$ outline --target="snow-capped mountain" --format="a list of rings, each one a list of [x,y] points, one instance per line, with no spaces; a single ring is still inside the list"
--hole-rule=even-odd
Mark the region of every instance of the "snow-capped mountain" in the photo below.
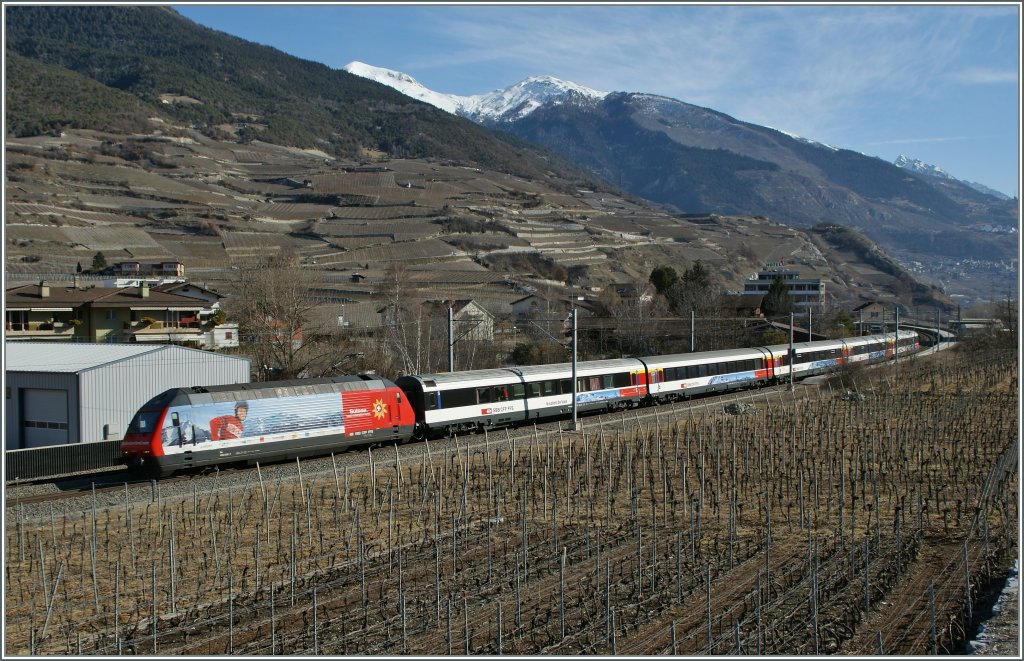
[[[898,167],[909,170],[918,174],[959,182],[979,192],[997,197],[1004,200],[1012,199],[1009,196],[978,183],[958,179],[941,168],[934,165],[925,163],[918,159],[913,159],[901,154],[897,158],[893,163]]]
[[[504,89],[478,95],[464,96],[436,93],[405,74],[352,61],[344,70],[377,82],[466,119],[540,145],[633,194],[688,213],[709,212],[774,217],[791,226],[811,227],[825,220],[859,230],[887,249],[929,255],[1003,258],[1017,247],[998,242],[989,231],[969,233],[964,226],[1006,228],[1017,227],[1016,209],[1006,197],[959,180],[938,168],[903,156],[895,163],[822,143],[790,133],[745,122],[715,110],[650,93],[601,92],[548,76],[530,78]],[[897,175],[902,170],[917,176]]]
[[[384,68],[372,66],[358,61],[353,61],[343,67],[345,71],[364,78],[370,79],[393,88],[401,93],[439,108],[453,114],[457,114],[460,109],[464,106],[466,97],[461,97],[454,95],[439,93],[429,89],[407,74]]]
[[[954,180],[957,178],[937,166],[925,163],[917,159],[913,159],[901,154],[895,159],[894,164],[898,167],[912,171],[916,173],[946,179]]]
[[[451,113],[462,116],[479,123],[492,123],[511,122],[522,118],[549,102],[554,105],[571,100],[600,100],[608,94],[570,82],[547,76],[530,77],[509,87],[482,94],[463,96],[436,92],[427,88],[407,74],[354,61],[343,67],[345,71],[389,86],[400,92]]]

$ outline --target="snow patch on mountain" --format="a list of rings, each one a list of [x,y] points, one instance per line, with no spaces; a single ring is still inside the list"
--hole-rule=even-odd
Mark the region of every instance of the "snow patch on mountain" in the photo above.
[[[537,76],[528,78],[509,87],[483,94],[466,97],[467,101],[462,113],[469,118],[478,120],[515,121],[528,115],[538,108],[549,103],[556,104],[564,102],[578,96],[587,99],[602,99],[608,94],[594,90],[578,84],[562,80],[549,76]]]
[[[837,152],[841,149],[830,145],[806,138],[796,134],[772,127],[767,127],[785,135],[799,142],[826,149],[830,151]]]
[[[909,170],[915,173],[958,182],[984,194],[994,196],[1000,199],[1007,200],[1012,198],[1000,192],[978,183],[959,179],[937,166],[925,163],[918,159],[913,159],[901,154],[897,158],[893,163],[898,167]]]
[[[917,159],[913,159],[901,154],[896,159],[894,163],[896,166],[919,174],[923,174],[944,179],[955,180],[957,178],[937,166],[925,163]]]
[[[588,99],[601,99],[608,94],[570,82],[547,76],[530,77],[509,87],[478,95],[462,96],[432,91],[407,74],[354,61],[343,67],[345,71],[384,84],[400,92],[446,111],[478,122],[489,121],[513,121],[523,118],[538,108],[548,103],[557,104],[579,98]]]
[[[370,65],[357,61],[353,61],[343,67],[345,71],[361,77],[369,79],[388,86],[406,95],[434,106],[453,114],[457,113],[463,105],[465,97],[435,92],[424,86],[412,77],[406,74],[388,69]]]

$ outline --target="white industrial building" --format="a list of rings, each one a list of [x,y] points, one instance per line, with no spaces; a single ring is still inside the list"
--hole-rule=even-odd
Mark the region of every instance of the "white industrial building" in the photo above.
[[[246,359],[172,345],[5,342],[5,391],[4,410],[6,450],[100,441],[120,441],[134,413],[152,397],[170,388],[250,382],[250,361]]]

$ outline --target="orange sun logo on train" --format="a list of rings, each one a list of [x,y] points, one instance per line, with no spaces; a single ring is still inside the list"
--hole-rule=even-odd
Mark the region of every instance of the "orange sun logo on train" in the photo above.
[[[374,417],[378,419],[384,419],[387,413],[387,406],[382,400],[378,399],[374,403],[372,408]]]

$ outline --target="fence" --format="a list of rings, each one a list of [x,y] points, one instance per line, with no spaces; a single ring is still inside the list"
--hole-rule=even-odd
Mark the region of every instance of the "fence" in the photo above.
[[[117,466],[121,463],[119,440],[71,444],[36,448],[9,450],[5,452],[5,475],[7,481],[33,479]]]

